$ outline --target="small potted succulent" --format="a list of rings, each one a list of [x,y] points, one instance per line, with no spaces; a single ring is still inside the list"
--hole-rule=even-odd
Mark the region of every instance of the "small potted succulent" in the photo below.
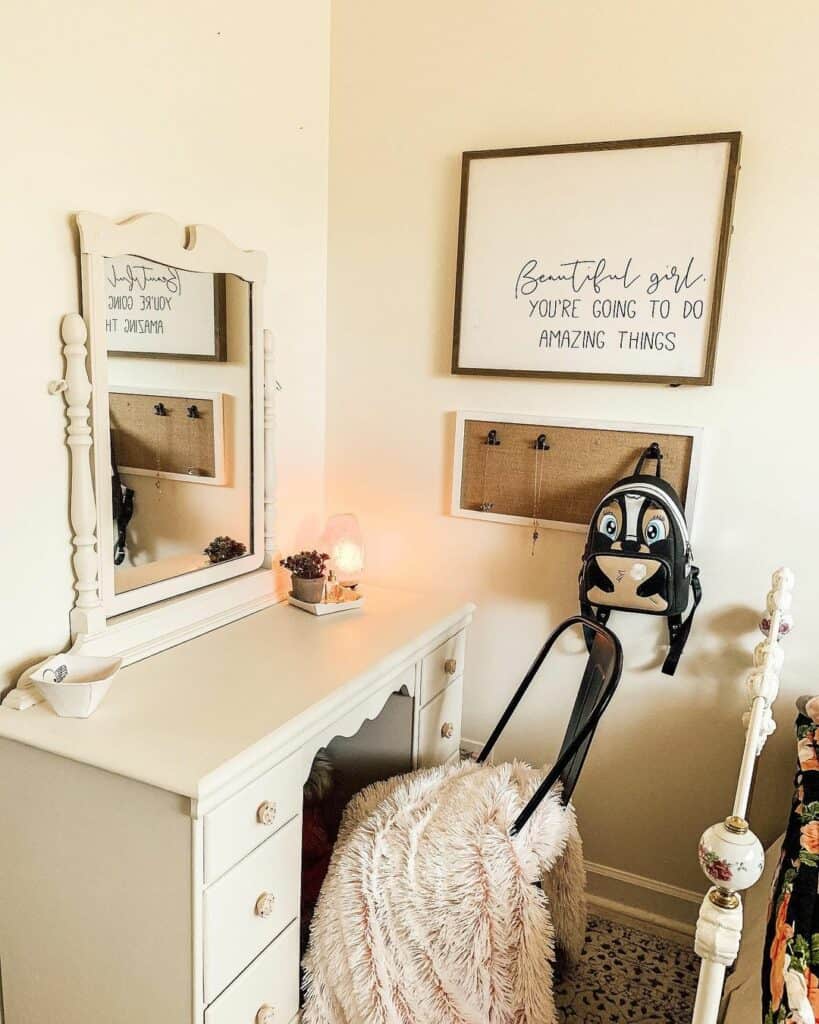
[[[211,564],[216,564],[236,558],[241,557],[246,553],[246,546],[242,543],[228,536],[216,536],[204,550],[204,554],[207,555]]]
[[[313,550],[300,552],[281,560],[280,564],[291,573],[292,589],[292,595],[295,599],[312,604],[317,604],[322,601],[325,583],[325,567],[330,555]]]

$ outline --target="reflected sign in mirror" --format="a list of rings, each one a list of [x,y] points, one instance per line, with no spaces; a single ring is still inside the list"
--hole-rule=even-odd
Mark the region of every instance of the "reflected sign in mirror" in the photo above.
[[[132,255],[105,258],[105,333],[108,354],[119,354],[226,361],[225,294],[225,275],[186,271]]]

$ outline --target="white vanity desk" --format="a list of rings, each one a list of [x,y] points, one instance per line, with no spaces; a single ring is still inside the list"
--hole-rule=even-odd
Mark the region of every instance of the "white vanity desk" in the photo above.
[[[286,1024],[297,1017],[302,787],[316,752],[337,735],[354,735],[365,721],[376,717],[391,694],[404,688],[413,699],[413,760],[418,765],[437,763],[458,755],[465,634],[473,609],[448,599],[368,589],[363,610],[317,619],[280,603],[123,669],[99,711],[89,720],[58,719],[45,703],[22,712],[0,708],[0,960],[5,1024]]]

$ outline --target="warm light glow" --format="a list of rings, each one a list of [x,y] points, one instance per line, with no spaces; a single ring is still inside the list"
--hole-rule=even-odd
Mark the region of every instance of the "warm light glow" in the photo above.
[[[333,547],[332,557],[339,576],[344,577],[350,574],[357,575],[361,572],[363,562],[361,548],[351,541],[343,540]]]
[[[322,536],[321,546],[330,556],[329,568],[335,572],[338,582],[344,585],[357,584],[360,580],[363,568],[363,538],[357,518],[352,513],[331,516]]]

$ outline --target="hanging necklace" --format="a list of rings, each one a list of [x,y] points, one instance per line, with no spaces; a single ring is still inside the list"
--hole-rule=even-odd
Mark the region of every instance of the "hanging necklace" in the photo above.
[[[155,456],[156,470],[155,487],[160,497],[162,493],[161,466],[161,441],[158,435],[155,448]],[[167,417],[168,413],[164,403],[160,401],[154,407],[154,414],[160,417]]]
[[[500,446],[500,441],[497,435],[497,431],[493,429],[488,432],[486,440],[484,444],[484,453],[482,479],[482,499],[479,507],[479,511],[484,512],[492,512],[495,503],[487,500],[487,472],[489,452],[491,448]]]
[[[540,434],[537,439],[534,446],[534,470],[532,519],[533,523],[532,534],[531,556],[535,555],[535,547],[539,537],[539,522],[538,515],[539,511],[543,469],[542,456],[545,451],[549,450],[545,434]]]
[[[202,416],[196,404],[192,404],[186,408],[186,418],[190,421],[196,435],[198,435],[202,420]],[[204,475],[202,470],[194,466],[189,466],[187,472],[188,476],[195,476]],[[191,438],[191,446],[193,446]]]

